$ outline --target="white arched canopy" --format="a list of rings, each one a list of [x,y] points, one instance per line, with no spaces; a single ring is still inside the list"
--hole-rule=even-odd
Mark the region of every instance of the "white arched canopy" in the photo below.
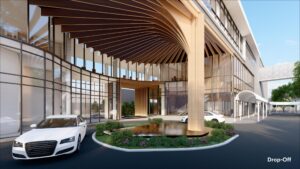
[[[252,91],[248,90],[245,90],[240,92],[235,96],[234,103],[234,122],[237,116],[238,117],[242,118],[242,115],[244,111],[244,107],[245,103],[246,103],[248,111],[248,119],[249,117],[249,104],[255,104],[256,108],[255,110],[257,115],[257,121],[261,120],[260,119],[260,113],[262,113],[262,119],[263,118],[267,117],[268,109],[268,100],[260,96]],[[261,111],[262,109],[262,112]]]
[[[262,102],[268,102],[268,100],[258,95],[252,91],[248,90],[244,90],[240,92],[235,96],[235,100],[240,101],[238,100],[251,103],[256,103],[257,101]]]

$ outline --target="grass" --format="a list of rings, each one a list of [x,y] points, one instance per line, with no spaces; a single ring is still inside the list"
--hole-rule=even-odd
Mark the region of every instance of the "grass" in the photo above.
[[[110,144],[112,144],[112,141],[111,136],[107,135],[104,135],[100,136],[96,136],[97,140],[98,140],[105,143]]]

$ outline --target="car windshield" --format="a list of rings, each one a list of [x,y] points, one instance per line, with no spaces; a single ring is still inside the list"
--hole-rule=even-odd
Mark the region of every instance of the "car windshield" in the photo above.
[[[205,112],[205,116],[211,116],[213,115],[209,112]]]
[[[46,119],[40,122],[37,126],[37,128],[51,128],[68,127],[73,127],[77,126],[77,123],[76,118],[48,118],[50,119]]]

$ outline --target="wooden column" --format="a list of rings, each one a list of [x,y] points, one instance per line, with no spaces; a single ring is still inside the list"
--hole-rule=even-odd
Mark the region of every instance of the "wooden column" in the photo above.
[[[139,89],[135,89],[135,116],[148,116],[147,109],[148,111],[148,88],[137,88]]]
[[[192,39],[189,53],[188,54],[188,118],[189,116],[188,125],[188,130],[193,131],[203,131],[204,129],[204,72],[204,39],[205,41],[204,34],[204,17],[202,13],[198,13],[198,15],[194,17],[192,24],[192,28],[191,37]]]

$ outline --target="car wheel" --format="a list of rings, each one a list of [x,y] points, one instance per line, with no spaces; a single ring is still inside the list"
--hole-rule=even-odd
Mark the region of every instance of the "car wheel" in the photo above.
[[[79,152],[81,147],[81,136],[79,135],[77,144],[77,148],[76,151]]]
[[[217,119],[213,119],[210,121],[217,122],[218,124],[218,120]]]
[[[188,119],[187,120],[186,118],[185,123],[188,123]]]

